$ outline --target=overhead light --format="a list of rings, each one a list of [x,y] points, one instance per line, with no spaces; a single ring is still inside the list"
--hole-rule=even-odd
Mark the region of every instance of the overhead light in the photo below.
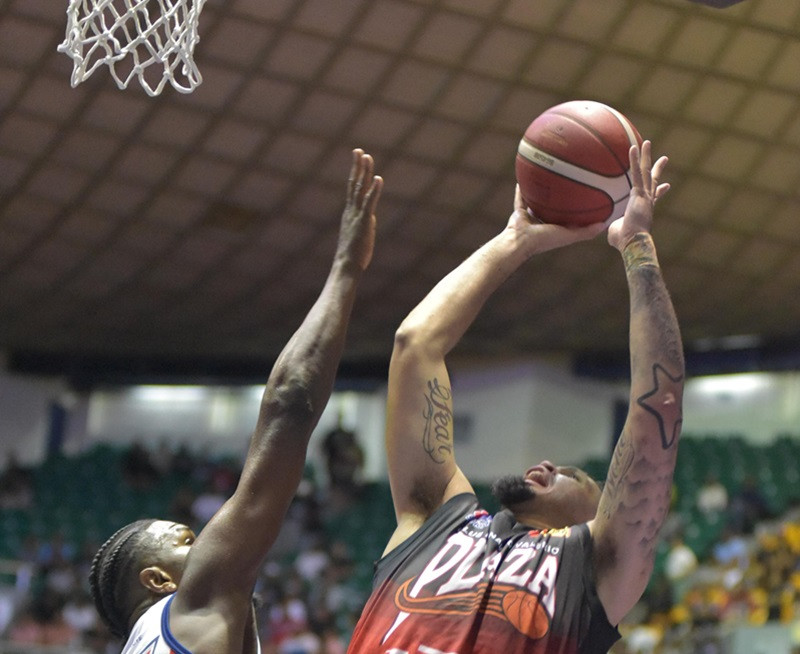
[[[741,373],[743,374],[719,375],[696,378],[687,382],[687,387],[691,387],[694,392],[701,394],[712,396],[750,395],[767,388],[770,384],[770,378],[764,374],[754,373]]]
[[[141,385],[133,388],[132,392],[135,397],[141,401],[169,403],[198,401],[203,399],[207,396],[208,390],[206,387],[194,385]]]
[[[741,350],[755,348],[762,345],[763,341],[761,336],[754,334],[742,334],[719,337],[700,338],[692,342],[693,348],[698,351],[729,350]]]

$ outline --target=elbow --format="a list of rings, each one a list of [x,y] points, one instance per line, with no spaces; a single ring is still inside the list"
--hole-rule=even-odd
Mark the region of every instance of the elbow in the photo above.
[[[444,357],[446,350],[444,334],[431,327],[430,323],[407,317],[395,332],[393,351],[393,357],[411,357],[434,358]]]
[[[393,350],[394,354],[402,354],[417,349],[423,340],[421,336],[421,330],[418,325],[415,325],[406,319],[395,332]]]
[[[291,375],[285,378],[278,379],[274,385],[270,385],[265,391],[262,401],[262,414],[274,416],[280,416],[296,424],[303,424],[311,421],[325,407],[317,407],[311,389],[311,385],[304,380],[302,376],[296,375]]]

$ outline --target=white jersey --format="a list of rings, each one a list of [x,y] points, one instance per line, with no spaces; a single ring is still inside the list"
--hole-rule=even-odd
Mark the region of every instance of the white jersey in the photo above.
[[[171,603],[175,596],[173,593],[152,606],[137,620],[123,649],[121,654],[193,654],[190,650],[179,643],[169,629],[169,610]],[[256,654],[261,654],[260,642],[256,639]]]

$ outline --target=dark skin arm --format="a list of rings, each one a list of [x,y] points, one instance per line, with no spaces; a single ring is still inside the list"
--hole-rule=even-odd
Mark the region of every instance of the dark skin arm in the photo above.
[[[273,543],[302,476],[308,441],[332,392],[335,375],[345,343],[346,331],[359,281],[372,256],[375,233],[375,212],[383,181],[373,174],[372,157],[355,149],[334,261],[322,291],[301,325],[281,353],[267,381],[258,419],[237,489],[217,514],[210,520],[189,552],[170,615],[171,628],[180,641],[196,654],[243,652],[246,629],[252,626],[251,597],[261,563]]]
[[[659,531],[668,511],[682,417],[682,392],[685,372],[681,338],[674,310],[662,277],[650,231],[654,203],[668,190],[668,185],[657,183],[666,161],[663,157],[651,168],[651,145],[646,140],[640,154],[634,147],[631,154],[634,188],[625,216],[610,226],[608,240],[622,254],[630,295],[630,339],[631,373],[630,410],[615,449],[595,520],[590,523],[595,545],[598,593],[611,624],[618,624],[643,594],[652,572]]]

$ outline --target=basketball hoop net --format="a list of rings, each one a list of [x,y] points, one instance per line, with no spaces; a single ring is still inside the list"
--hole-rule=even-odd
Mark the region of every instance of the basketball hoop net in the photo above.
[[[102,64],[106,64],[119,89],[125,89],[136,76],[147,93],[152,96],[159,95],[168,81],[180,93],[191,93],[202,81],[202,77],[193,59],[194,48],[199,39],[197,27],[199,15],[206,0],[69,0],[66,38],[58,47],[58,51],[63,52],[73,59],[72,88],[84,81]]]

